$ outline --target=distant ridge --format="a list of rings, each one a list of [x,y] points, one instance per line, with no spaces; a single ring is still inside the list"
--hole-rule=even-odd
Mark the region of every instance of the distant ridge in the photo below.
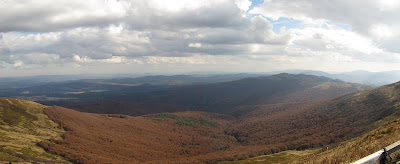
[[[371,87],[361,86],[327,78],[303,74],[297,75],[283,73],[277,75],[246,78],[239,80],[227,82],[190,86],[168,89],[169,90],[151,92],[140,94],[131,94],[127,93],[121,96],[116,95],[110,99],[116,101],[142,103],[157,103],[184,106],[192,110],[221,111],[237,106],[263,104],[269,104],[285,102],[299,102],[319,100],[325,99],[366,90]]]

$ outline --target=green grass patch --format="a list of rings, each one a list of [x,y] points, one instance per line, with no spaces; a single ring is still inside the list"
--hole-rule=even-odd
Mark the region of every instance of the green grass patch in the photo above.
[[[309,149],[311,150],[306,150],[300,151],[290,150],[272,154],[260,156],[252,158],[246,159],[247,160],[230,161],[221,162],[218,164],[255,164],[274,163],[291,163],[296,161],[300,161],[314,154],[319,150],[317,149]]]
[[[182,116],[173,115],[175,114],[163,113],[159,113],[161,114],[156,114],[149,117],[151,119],[166,119],[164,118],[172,119],[176,120],[180,118]]]
[[[3,152],[0,150],[0,162],[16,161],[23,161],[23,160],[17,157],[11,155],[7,153]]]
[[[32,121],[37,121],[38,119],[37,117],[30,114],[25,111],[24,109],[18,108],[14,106],[6,106],[1,109],[2,113],[0,116],[0,117],[3,121],[9,125],[17,125],[20,123],[26,123]]]
[[[209,121],[205,119],[197,117],[185,117],[167,113],[163,113],[159,114],[153,115],[148,118],[156,120],[166,119],[169,119],[176,120],[175,125],[184,126],[194,127],[196,128],[200,125],[207,126],[216,127],[220,126],[217,123]]]

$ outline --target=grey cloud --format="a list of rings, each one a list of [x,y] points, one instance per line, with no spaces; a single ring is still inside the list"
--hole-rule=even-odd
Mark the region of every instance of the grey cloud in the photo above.
[[[155,8],[150,1],[109,1],[122,8],[121,13],[111,10],[103,15],[97,15],[92,13],[94,9],[87,5],[85,1],[43,1],[39,3],[28,1],[21,1],[13,2],[21,6],[18,10],[10,9],[12,2],[2,6],[6,14],[0,17],[0,31],[39,31],[43,33],[21,37],[14,40],[8,40],[9,44],[0,44],[0,52],[5,55],[20,54],[18,60],[24,60],[24,54],[52,54],[60,56],[58,61],[49,60],[55,62],[64,62],[73,61],[73,55],[85,56],[95,59],[107,59],[113,56],[125,56],[133,58],[144,56],[190,56],[196,54],[228,54],[232,55],[247,53],[250,49],[247,44],[263,44],[284,45],[289,40],[288,36],[275,36],[272,31],[272,26],[265,18],[257,17],[250,19],[243,16],[244,12],[235,5],[234,1],[224,1],[216,2],[212,5],[204,5],[194,9],[184,9],[177,11],[167,11]],[[195,48],[187,45],[197,43],[205,46]],[[23,63],[40,63],[27,58]],[[120,25],[122,29],[113,32],[111,28]],[[6,60],[9,64],[18,58],[14,57]],[[61,31],[53,33],[47,31]]]
[[[42,32],[57,31],[79,27],[102,26],[107,26],[108,24],[117,22],[121,16],[111,13],[97,15],[93,14],[96,9],[90,8],[90,2],[84,3],[87,1],[51,1],[47,0],[37,1],[31,1],[24,0],[20,1],[7,1],[0,5],[0,9],[2,13],[0,17],[0,31],[5,32],[15,31],[26,32]],[[112,2],[111,0],[106,2]]]
[[[248,21],[247,19],[242,17],[242,12],[236,5],[233,1],[223,1],[218,3],[211,6],[210,5],[202,6],[194,10],[189,9],[185,9],[175,12],[169,12],[157,9],[151,7],[151,4],[147,3],[141,3],[139,7],[137,6],[132,6],[124,20],[128,25],[129,23],[131,29],[143,30],[146,29],[159,29],[170,30],[186,28],[200,28],[204,27],[215,28],[233,27],[237,28],[241,26],[245,26]]]
[[[384,49],[391,52],[400,53],[400,49],[399,42],[400,44],[400,39],[399,37],[395,37],[390,39],[384,40],[379,42],[379,46],[382,47],[386,48]]]
[[[249,53],[251,50],[250,44],[270,44],[275,46],[286,45],[287,38],[275,36],[271,35],[272,31],[265,34],[259,31],[268,30],[262,26],[256,26],[261,29],[255,29],[253,25],[249,25],[247,29],[240,30],[232,29],[224,29],[220,28],[216,29],[194,29],[190,31],[183,30],[177,31],[165,31],[161,30],[145,31],[132,31],[128,29],[123,29],[115,33],[107,32],[110,27],[102,28],[83,28],[71,30],[58,34],[58,38],[48,43],[45,38],[53,38],[44,36],[42,40],[31,39],[19,41],[17,43],[23,43],[23,46],[13,47],[11,51],[8,46],[3,44],[2,51],[8,54],[20,54],[12,58],[0,59],[12,63],[16,60],[20,60],[27,64],[40,64],[64,62],[72,62],[74,55],[85,56],[95,59],[108,59],[114,56],[125,56],[131,58],[135,58],[143,56],[191,56],[197,54],[222,55],[236,55]],[[43,58],[47,54],[53,54],[58,56],[57,60],[53,59],[49,55],[49,60],[43,60],[37,61],[33,60],[37,54],[41,54]],[[201,47],[188,47],[194,43],[201,44]],[[201,39],[197,36],[205,36]]]
[[[127,0],[118,1],[114,0],[108,1],[93,1],[95,4],[90,1],[52,1],[45,0],[41,1],[10,1],[1,5],[0,9],[3,13],[0,17],[0,32],[16,31],[27,32],[43,32],[67,30],[79,27],[105,27],[111,24],[119,24],[121,23],[129,25],[131,29],[139,30],[154,29],[164,29],[171,30],[177,28],[220,27],[238,27],[244,25],[248,20],[242,17],[243,11],[240,10],[233,1],[223,1],[211,6],[208,5],[202,6],[194,10],[190,9],[186,9],[175,12],[170,12],[154,8],[150,1],[142,0],[129,1]],[[113,5],[120,8],[112,9]],[[104,10],[105,13],[95,13]]]
[[[248,53],[250,51],[249,44],[263,44],[280,46],[281,45],[286,45],[290,37],[291,36],[285,34],[281,35],[277,35],[272,32],[272,26],[265,18],[259,17],[255,17],[246,26],[239,29],[233,28],[204,28],[194,29],[190,31],[186,31],[184,30],[175,32],[169,31],[170,32],[162,31],[151,31],[149,38],[155,48],[156,49],[169,55],[174,54],[180,56],[179,53],[186,55],[192,53],[198,53],[218,55],[219,54],[224,55],[228,54],[232,55]],[[198,47],[190,47],[189,44],[198,44]]]
[[[273,34],[271,23],[262,17],[247,18],[243,16],[244,12],[238,8],[234,2],[228,0],[212,5],[201,6],[195,10],[185,9],[179,11],[169,12],[153,8],[147,1],[123,1],[126,13],[120,15],[114,13],[103,15],[93,15],[91,10],[85,13],[85,6],[77,1],[65,2],[58,4],[43,3],[29,7],[30,1],[19,10],[7,12],[7,15],[0,16],[0,30],[6,34],[10,31],[37,31],[41,33],[33,33],[28,35],[24,33],[11,39],[3,36],[3,42],[6,38],[7,44],[0,42],[0,60],[12,65],[17,61],[21,61],[24,65],[29,64],[37,65],[60,64],[75,62],[75,55],[92,60],[110,59],[116,56],[123,56],[129,58],[140,58],[148,56],[187,57],[198,55],[246,55],[250,53],[256,53],[260,55],[281,53],[290,38],[288,34]],[[252,44],[258,44],[269,49],[261,52],[253,52]],[[83,12],[81,17],[75,17],[73,12]],[[197,44],[197,47],[189,46],[191,44]]]

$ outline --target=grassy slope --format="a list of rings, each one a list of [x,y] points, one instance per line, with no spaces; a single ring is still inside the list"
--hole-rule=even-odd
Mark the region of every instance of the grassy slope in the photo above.
[[[260,156],[244,160],[234,161],[221,162],[221,164],[250,164],[273,163],[316,163],[314,164],[322,163],[326,164],[341,163],[348,163],[353,162],[382,149],[382,148],[387,146],[399,140],[400,140],[400,116],[391,116],[380,122],[384,122],[382,126],[367,133],[363,135],[341,143],[337,145],[328,146],[328,150],[320,148],[318,149],[311,149],[300,151],[289,150],[273,154]],[[400,153],[399,151],[391,155],[393,161],[400,161]],[[331,146],[335,147],[332,149],[330,149]]]
[[[307,158],[307,163],[348,163],[353,162],[364,157],[382,149],[382,148],[387,146],[399,140],[400,140],[400,117],[395,118],[391,117],[387,118],[384,124],[378,128],[370,132],[359,137],[354,138],[348,141],[342,143],[337,147],[332,149],[315,155],[308,159]],[[400,160],[400,152],[398,151],[390,156],[396,161]],[[304,160],[298,163],[306,163]]]
[[[221,162],[218,164],[252,164],[279,163],[284,164],[299,160],[305,160],[307,159],[318,151],[318,149],[312,149],[308,150],[298,151],[293,150],[289,150],[277,153],[255,157],[244,160],[232,161]]]
[[[341,118],[337,121],[341,121],[345,123],[346,127],[353,127],[347,130],[346,134],[351,133],[361,133],[362,135],[347,141],[342,142],[335,148],[324,152],[318,151],[312,155],[300,156],[288,156],[286,151],[272,155],[261,156],[251,159],[237,162],[244,163],[255,163],[265,161],[287,161],[288,159],[292,163],[348,163],[359,159],[375,152],[390,144],[400,140],[400,82],[396,83],[381,87],[365,92],[340,97],[332,100],[317,108],[316,112],[325,113],[329,113],[330,117]],[[257,108],[246,114],[250,115],[254,112],[256,112],[258,116]],[[347,129],[344,127],[339,129],[339,132],[343,132]],[[394,158],[399,158],[399,153],[391,156]],[[370,129],[369,132],[365,133],[365,129]],[[357,129],[359,127],[370,127],[366,128]]]
[[[0,163],[7,162],[43,162],[47,163],[51,162],[62,163],[66,162],[63,158],[46,152],[43,149],[36,145],[37,142],[53,138],[59,138],[64,131],[59,129],[57,124],[50,120],[42,111],[47,106],[28,101],[6,98],[0,98]]]

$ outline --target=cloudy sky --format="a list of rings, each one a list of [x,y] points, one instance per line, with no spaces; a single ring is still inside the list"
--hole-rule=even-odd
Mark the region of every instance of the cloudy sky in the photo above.
[[[0,76],[10,76],[58,74],[117,73],[170,73],[211,72],[264,72],[291,69],[319,70],[329,72],[345,72],[357,70],[378,71],[400,70],[400,1],[395,0],[238,0],[85,0],[0,0]]]

